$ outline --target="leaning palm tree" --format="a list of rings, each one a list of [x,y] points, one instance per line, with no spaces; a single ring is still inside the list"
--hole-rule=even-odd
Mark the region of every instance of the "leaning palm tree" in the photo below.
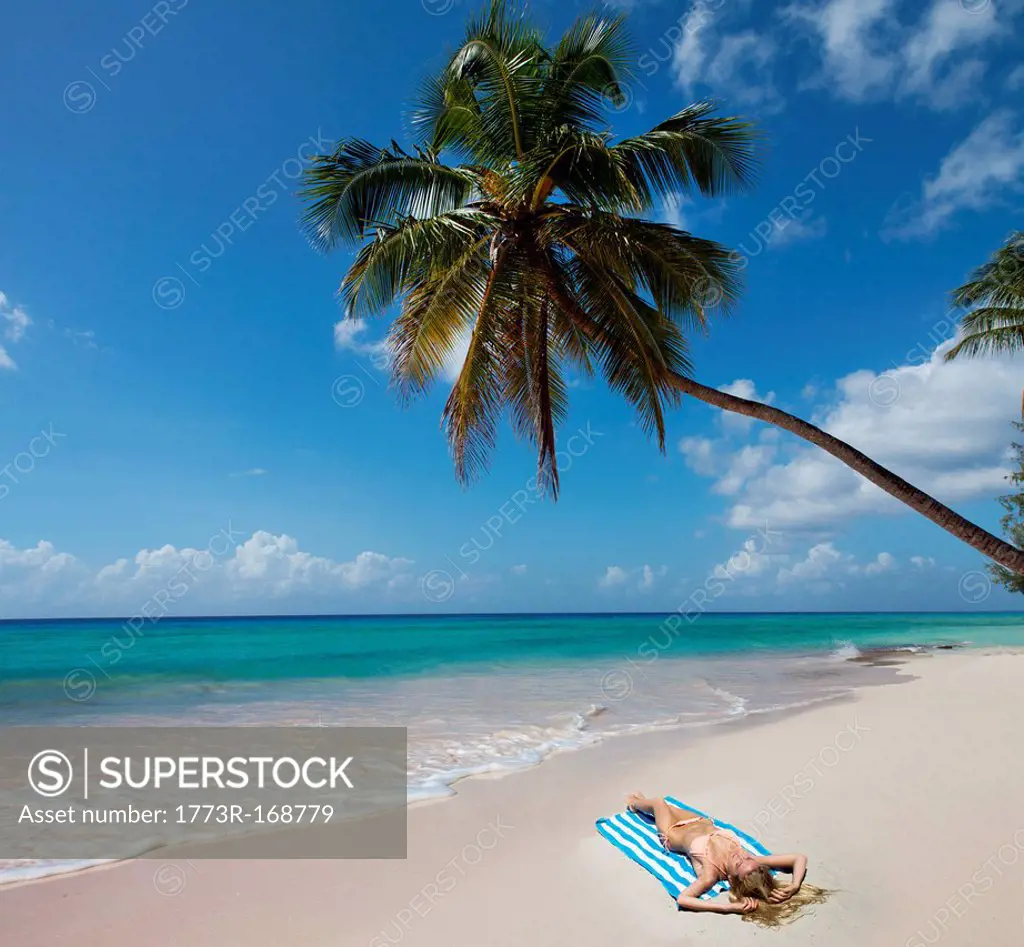
[[[1024,348],[1024,232],[1019,231],[1012,234],[1005,244],[995,252],[990,260],[976,269],[967,282],[953,292],[952,299],[954,306],[968,311],[960,321],[961,339],[945,356],[948,361],[963,356],[1019,352]]]
[[[626,98],[630,49],[622,17],[585,16],[552,49],[508,0],[495,0],[469,23],[465,40],[438,76],[426,81],[412,119],[420,140],[411,149],[347,138],[330,154],[315,158],[304,180],[307,231],[316,248],[359,247],[339,290],[347,318],[363,319],[402,303],[389,335],[394,385],[404,397],[426,392],[468,333],[468,350],[441,417],[459,479],[465,483],[486,469],[502,416],[538,451],[538,488],[557,498],[556,428],[567,414],[568,373],[599,374],[634,407],[640,424],[665,449],[665,413],[686,394],[718,407],[777,425],[819,446],[885,490],[1006,567],[1024,572],[1024,553],[973,524],[835,437],[784,411],[708,387],[693,380],[686,333],[705,331],[712,316],[733,306],[740,294],[739,258],[722,245],[640,216],[688,191],[713,196],[752,185],[760,137],[749,121],[718,115],[708,101],[688,106],[642,135],[614,142],[603,124],[609,104],[620,107]]]

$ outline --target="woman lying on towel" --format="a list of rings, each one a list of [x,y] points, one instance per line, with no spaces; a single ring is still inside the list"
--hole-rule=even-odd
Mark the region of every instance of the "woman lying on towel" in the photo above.
[[[789,919],[802,905],[823,902],[826,892],[803,884],[808,862],[804,854],[772,855],[752,855],[734,834],[715,825],[712,820],[690,810],[674,806],[662,799],[648,798],[638,792],[627,797],[627,807],[634,811],[654,816],[660,839],[667,851],[687,856],[698,879],[678,895],[679,908],[687,911],[750,915],[756,912],[762,916],[753,919],[772,926]],[[728,881],[732,903],[717,898],[705,900],[699,898],[721,881]],[[781,885],[774,875],[775,870],[792,874],[790,883]]]

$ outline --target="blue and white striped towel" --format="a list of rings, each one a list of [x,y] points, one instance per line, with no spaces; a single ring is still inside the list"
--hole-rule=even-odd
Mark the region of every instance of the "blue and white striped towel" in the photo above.
[[[673,899],[697,879],[688,857],[665,851],[660,841],[653,817],[627,810],[609,818],[601,818],[596,823],[597,831],[614,846],[657,878]],[[713,819],[715,825],[736,835],[747,850],[756,855],[771,854],[760,842],[728,823]],[[671,804],[709,818],[705,813],[668,795],[665,799]],[[728,890],[728,884],[722,881],[701,897],[710,898]]]

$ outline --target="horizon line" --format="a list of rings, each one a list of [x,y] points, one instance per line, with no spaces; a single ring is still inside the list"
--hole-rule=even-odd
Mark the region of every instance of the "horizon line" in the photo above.
[[[374,613],[298,613],[276,614],[224,614],[161,616],[154,621],[143,619],[152,626],[167,621],[194,621],[239,620],[243,621],[332,619],[337,620],[378,619],[439,619],[571,617],[605,618],[622,617],[651,617],[682,614],[678,609],[647,611],[556,612],[546,611],[524,612],[465,612],[443,613],[414,612]],[[965,609],[957,611],[941,610],[841,610],[765,611],[757,610],[735,611],[703,611],[700,616],[845,616],[856,615],[871,616],[894,615],[1018,615],[1024,618],[1024,610],[1004,610],[970,611]],[[0,618],[0,625],[19,623],[102,622],[126,622],[141,616],[93,616]]]

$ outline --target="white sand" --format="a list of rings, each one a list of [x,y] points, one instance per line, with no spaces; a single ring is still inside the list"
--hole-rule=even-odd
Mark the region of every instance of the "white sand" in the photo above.
[[[995,947],[1024,945],[1024,736],[1024,655],[963,653],[912,660],[905,669],[916,681],[862,691],[857,698],[758,723],[619,738],[593,749],[561,755],[532,770],[501,779],[471,779],[458,784],[459,797],[411,810],[409,857],[405,862],[136,862],[0,891],[0,941],[19,947],[237,947],[375,947],[396,942],[425,947],[561,947],[766,943],[915,947],[933,943]],[[782,931],[765,931],[734,917],[678,913],[658,883],[596,835],[593,820],[620,807],[623,796],[633,789],[677,795],[751,830],[775,851],[803,850],[810,856],[809,880],[836,890],[834,897]]]

